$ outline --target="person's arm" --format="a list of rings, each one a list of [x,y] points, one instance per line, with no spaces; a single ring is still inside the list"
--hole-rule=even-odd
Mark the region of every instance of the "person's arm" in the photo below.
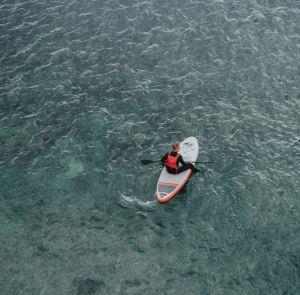
[[[161,159],[161,163],[163,163],[164,164],[167,159],[168,153],[166,153]]]
[[[183,158],[180,154],[179,156],[179,162],[184,166],[188,164],[189,163],[184,162]]]

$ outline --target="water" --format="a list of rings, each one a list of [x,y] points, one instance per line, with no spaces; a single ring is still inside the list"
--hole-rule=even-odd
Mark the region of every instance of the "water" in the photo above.
[[[300,202],[299,168],[300,114],[299,92],[300,2],[295,0],[277,1],[258,0],[244,1],[155,1],[123,0],[116,1],[42,0],[2,0],[0,6],[0,244],[0,294],[292,294],[300,294]],[[157,165],[139,166],[140,159],[159,159],[172,144],[189,136],[196,136],[200,145],[199,160],[213,160],[215,164],[203,165],[206,173],[193,176],[185,190],[169,203],[162,205],[156,202],[154,192],[161,167]]]

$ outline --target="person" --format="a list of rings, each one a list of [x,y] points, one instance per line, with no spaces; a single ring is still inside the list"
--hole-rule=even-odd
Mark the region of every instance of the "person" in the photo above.
[[[185,162],[182,157],[179,153],[180,149],[180,145],[177,143],[172,146],[172,150],[168,152],[161,158],[161,162],[166,168],[169,174],[178,174],[189,169],[190,169],[195,173],[199,172],[200,170],[195,167],[194,166],[191,162]],[[179,162],[181,165],[183,166],[179,166]]]

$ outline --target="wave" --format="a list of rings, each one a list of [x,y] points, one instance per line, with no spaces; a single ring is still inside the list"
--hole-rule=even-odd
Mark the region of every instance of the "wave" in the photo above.
[[[123,194],[121,194],[120,199],[121,205],[124,207],[128,208],[137,207],[144,210],[155,210],[156,207],[157,209],[158,204],[156,200],[148,200],[144,201],[135,196],[127,196]]]

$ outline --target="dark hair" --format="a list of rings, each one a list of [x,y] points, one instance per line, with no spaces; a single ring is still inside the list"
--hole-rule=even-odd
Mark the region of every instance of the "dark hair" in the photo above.
[[[180,146],[178,143],[176,143],[172,145],[172,149],[174,150]]]

